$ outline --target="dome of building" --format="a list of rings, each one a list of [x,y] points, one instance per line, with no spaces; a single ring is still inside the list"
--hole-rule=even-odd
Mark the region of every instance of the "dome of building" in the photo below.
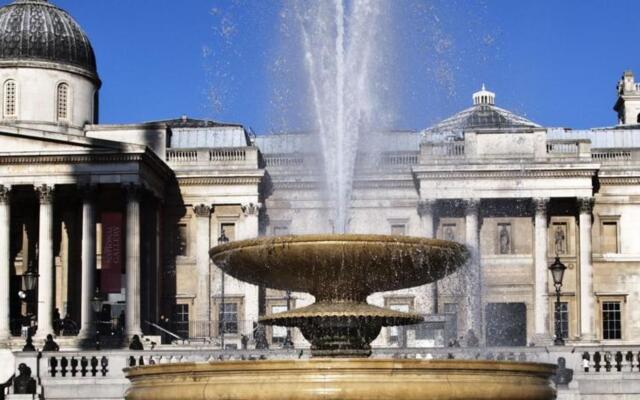
[[[531,121],[526,118],[496,106],[495,103],[495,93],[488,91],[483,84],[482,89],[473,94],[473,106],[458,113],[440,122],[424,131],[425,134],[432,134],[436,135],[441,134],[461,137],[464,131],[471,130],[480,130],[487,129],[507,132],[512,130],[540,128],[541,126]]]
[[[72,67],[97,78],[97,70],[94,52],[89,39],[79,25],[68,13],[45,0],[16,0],[10,4],[0,8],[0,66],[5,65],[21,64],[27,62],[47,62]]]

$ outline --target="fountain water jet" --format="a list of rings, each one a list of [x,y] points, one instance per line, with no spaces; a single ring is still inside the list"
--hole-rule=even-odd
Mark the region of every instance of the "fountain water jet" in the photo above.
[[[335,233],[347,233],[354,170],[360,133],[369,130],[378,124],[379,115],[383,114],[378,103],[379,97],[375,89],[375,74],[383,62],[383,54],[378,51],[376,38],[384,24],[382,20],[388,13],[386,2],[371,0],[334,0],[318,2],[295,2],[293,7],[300,30],[304,59],[304,65],[309,87],[311,108],[310,116],[317,134],[323,159],[326,190],[331,203],[329,210]]]

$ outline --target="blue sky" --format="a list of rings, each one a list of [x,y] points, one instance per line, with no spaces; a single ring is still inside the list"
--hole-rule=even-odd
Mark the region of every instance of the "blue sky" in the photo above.
[[[471,105],[471,95],[483,82],[497,94],[497,105],[522,114],[543,125],[580,128],[615,124],[616,117],[611,109],[615,100],[615,86],[624,69],[634,69],[640,76],[640,25],[635,21],[640,14],[640,1],[552,0],[489,0],[485,1],[441,0],[436,1],[394,0],[392,4],[394,77],[395,128],[420,129]],[[278,128],[273,108],[274,86],[288,85],[287,81],[274,82],[274,63],[283,46],[280,1],[252,0],[52,0],[55,4],[69,11],[84,28],[94,45],[103,86],[101,93],[101,123],[138,122],[186,115],[241,123],[261,134]]]

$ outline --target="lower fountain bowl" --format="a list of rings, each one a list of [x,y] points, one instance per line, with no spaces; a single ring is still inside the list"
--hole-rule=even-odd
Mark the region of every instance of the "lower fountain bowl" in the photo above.
[[[546,364],[488,361],[438,360],[336,359],[312,359],[306,360],[227,361],[222,362],[167,364],[133,368],[125,370],[132,383],[125,398],[129,400],[306,400],[320,399],[325,400],[467,400],[549,400],[555,398],[555,392],[549,380],[555,371],[555,365]]]

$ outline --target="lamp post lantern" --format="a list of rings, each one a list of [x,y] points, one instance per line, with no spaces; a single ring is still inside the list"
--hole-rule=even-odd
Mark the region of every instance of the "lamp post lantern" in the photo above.
[[[559,346],[564,346],[565,344],[563,337],[562,338],[560,315],[561,311],[560,295],[564,273],[567,268],[561,261],[559,257],[556,257],[554,263],[549,266],[552,276],[556,292],[555,315],[555,334],[554,345]]]
[[[219,324],[219,332],[221,340],[221,348],[224,352],[225,346],[226,318],[225,301],[225,273],[221,269],[221,304],[220,309],[218,314],[220,319]],[[229,239],[226,235],[224,229],[222,229],[220,237],[218,239],[218,245],[222,245],[228,243]]]

